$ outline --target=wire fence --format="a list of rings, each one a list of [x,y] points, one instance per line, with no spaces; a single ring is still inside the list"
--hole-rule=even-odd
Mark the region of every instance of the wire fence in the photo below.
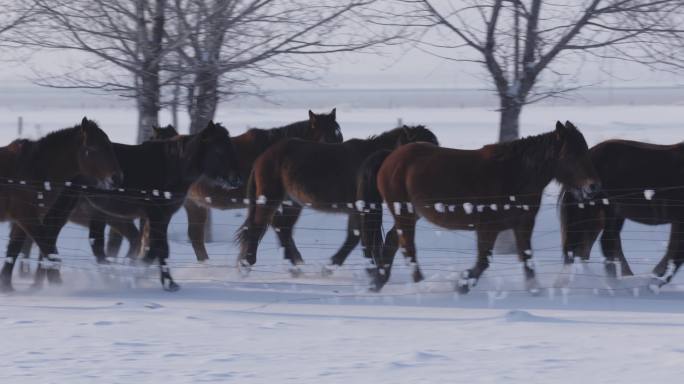
[[[328,209],[337,209],[344,213],[364,213],[371,209],[383,209],[385,224],[391,223],[391,214],[402,211],[433,210],[441,215],[458,214],[473,218],[473,226],[482,224],[486,215],[486,223],[496,222],[496,216],[512,210],[533,211],[547,215],[563,206],[557,193],[545,192],[540,195],[515,195],[468,197],[433,199],[417,202],[388,202],[380,204],[362,201],[328,202],[302,205],[304,209],[299,215],[301,219],[310,216],[323,205]],[[183,192],[154,189],[123,189],[103,190],[93,186],[47,181],[6,179],[0,179],[0,188],[20,189],[35,194],[34,205],[43,208],[56,192],[67,193],[85,192],[90,196],[105,195],[110,198],[121,198],[122,202],[140,199],[162,201],[186,196]],[[418,246],[420,268],[428,274],[428,283],[443,286],[420,294],[441,294],[453,292],[453,286],[464,263],[472,262],[478,250],[473,241],[471,246],[446,246],[424,241]],[[281,264],[259,262],[251,271],[252,277],[244,278],[235,273],[223,279],[181,274],[180,282],[256,285],[290,279],[295,284],[321,288],[329,286],[355,288],[364,286],[365,279],[352,277],[343,282],[336,278],[327,283],[320,272],[309,270],[297,277]],[[549,280],[564,274],[573,279],[593,280],[593,284],[571,286],[575,295],[598,290],[612,292],[654,289],[654,282],[650,272],[623,279],[621,283],[607,282],[604,275],[577,270],[561,271],[561,258],[535,260],[538,279]],[[657,189],[645,188],[605,191],[611,198],[603,198],[582,202],[573,202],[572,206],[581,209],[606,206],[617,203],[622,207],[648,207],[656,209],[684,207],[684,193],[681,200],[671,196],[684,189],[683,185]],[[124,280],[128,274],[141,281],[156,282],[159,276],[149,274],[147,267],[134,264],[123,264],[119,261],[105,266],[96,263],[87,246],[60,246],[63,270],[108,275]],[[185,247],[174,248],[171,263],[174,270],[198,272],[206,272],[214,268],[226,271],[238,271],[237,264],[228,260],[238,257],[238,251],[230,241],[213,243],[211,255],[222,260],[205,265],[190,260],[195,253]],[[298,249],[333,253],[340,247],[339,236],[361,228],[301,225],[294,227],[298,234],[307,233],[307,237],[298,239]],[[654,259],[665,253],[664,247],[655,247],[666,239],[645,238],[641,235],[655,232],[642,228],[625,228],[620,235],[620,240],[650,245],[635,249],[642,257],[629,257],[630,265],[649,267],[654,265]],[[496,257],[496,267],[486,272],[487,280],[522,280],[521,264],[517,259]],[[449,232],[450,236],[472,239],[461,232],[438,228],[420,220],[415,228],[418,232],[439,237]],[[223,232],[236,232],[240,227],[245,214],[238,214],[234,221],[213,221],[211,226]],[[491,288],[491,285],[473,287],[473,292],[525,292],[525,288],[516,288],[516,284]],[[72,231],[59,237],[69,244],[86,243],[90,240],[86,233]],[[343,269],[343,274],[365,275],[368,263],[348,262]],[[560,228],[535,228],[535,240],[560,235]],[[262,196],[254,200],[231,198],[237,206],[272,204]],[[558,244],[535,247],[535,253],[562,254],[562,246]],[[279,244],[266,241],[261,244],[260,252],[273,253],[280,249]],[[604,266],[604,261],[597,258],[581,263],[586,266]],[[290,199],[276,202],[283,215],[288,215],[281,207],[296,204]],[[388,295],[394,295],[391,287],[403,287],[405,282],[390,281]],[[184,226],[192,223],[175,219],[173,226]],[[671,237],[680,234],[679,225],[672,226]],[[639,221],[653,220],[652,216],[646,215],[642,217],[631,217]],[[448,260],[458,256],[470,256],[458,263]],[[351,292],[339,295],[364,296],[368,293]],[[681,224],[684,220],[668,218],[667,223]],[[0,240],[8,241],[10,236],[0,236]],[[336,235],[335,241],[327,238]],[[537,203],[523,203],[531,200]]]

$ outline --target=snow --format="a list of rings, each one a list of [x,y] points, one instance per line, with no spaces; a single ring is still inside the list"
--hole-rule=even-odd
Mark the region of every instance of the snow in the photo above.
[[[617,383],[672,381],[684,375],[684,290],[682,273],[656,295],[649,291],[650,271],[666,251],[670,226],[647,226],[627,222],[622,235],[625,253],[637,275],[610,285],[604,278],[600,246],[594,248],[591,261],[567,270],[562,268],[556,201],[558,186],[553,184],[545,192],[533,239],[534,264],[541,288],[540,295],[533,297],[525,291],[522,266],[516,255],[493,255],[491,266],[468,295],[455,295],[454,284],[475,261],[476,245],[472,232],[443,230],[420,220],[417,233],[418,262],[427,280],[417,284],[411,283],[412,266],[401,262],[399,254],[389,283],[380,294],[368,293],[367,265],[359,246],[330,277],[320,273],[346,234],[346,217],[304,209],[294,237],[306,262],[299,277],[293,278],[272,230],[263,239],[256,264],[245,278],[236,268],[237,247],[232,243],[233,234],[245,219],[243,209],[213,213],[214,242],[206,244],[211,261],[198,265],[187,237],[185,212],[178,212],[170,226],[172,274],[183,287],[176,294],[161,291],[157,269],[145,271],[127,265],[97,267],[89,249],[86,229],[69,224],[58,241],[65,285],[29,293],[29,281],[15,275],[16,294],[0,295],[0,381],[11,383],[58,382],[154,382],[325,383],[375,382],[379,383],[458,382],[481,383],[516,382],[594,382]],[[681,140],[681,105],[648,106],[622,106],[526,107],[521,125],[524,135],[551,130],[556,120],[571,120],[584,132],[590,145],[614,137],[670,144]],[[433,108],[363,109],[338,107],[338,116],[345,138],[366,136],[392,127],[399,116],[407,123],[423,123],[435,131],[442,145],[475,148],[496,139],[496,113],[484,108],[443,109]],[[5,144],[14,138],[17,115],[24,115],[26,127],[40,125],[42,133],[78,122],[84,113],[98,121],[114,141],[132,142],[135,117],[131,109],[0,109],[0,136]],[[307,110],[280,108],[223,108],[216,120],[225,122],[234,135],[251,126],[269,127],[304,118]],[[571,281],[569,289],[552,288],[561,271]],[[6,247],[8,224],[0,224],[0,248]],[[475,208],[472,204],[462,206],[469,214]],[[385,230],[391,224],[386,211]]]

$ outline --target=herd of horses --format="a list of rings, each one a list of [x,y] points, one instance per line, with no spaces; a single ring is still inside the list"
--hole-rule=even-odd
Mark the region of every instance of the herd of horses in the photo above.
[[[589,148],[581,132],[571,122],[559,123],[548,133],[471,150],[441,148],[436,136],[425,126],[401,126],[364,139],[343,140],[335,109],[326,114],[309,113],[308,119],[273,129],[252,129],[232,138],[222,125],[211,122],[199,134],[181,135],[171,126],[156,128],[150,140],[138,145],[113,144],[95,122],[84,117],[79,125],[48,134],[37,141],[19,139],[0,149],[0,219],[11,222],[5,261],[0,274],[0,292],[13,292],[12,275],[19,256],[28,257],[33,243],[40,249],[33,287],[40,288],[45,280],[57,284],[61,282],[56,243],[61,229],[69,221],[89,227],[89,242],[97,262],[105,264],[117,255],[124,237],[130,244],[127,258],[146,266],[158,262],[162,287],[172,292],[180,288],[169,273],[167,228],[174,213],[184,206],[188,216],[188,233],[198,261],[208,260],[204,234],[209,209],[247,209],[247,218],[235,235],[239,246],[238,267],[246,273],[256,263],[259,243],[269,226],[275,230],[286,259],[295,267],[305,262],[294,241],[294,229],[303,208],[348,215],[346,238],[323,272],[332,274],[359,243],[373,267],[368,269],[372,290],[378,291],[388,282],[396,252],[400,249],[413,268],[413,281],[422,281],[415,242],[416,223],[421,217],[442,228],[476,231],[477,251],[475,264],[458,277],[455,288],[463,294],[472,289],[489,266],[495,240],[501,232],[512,228],[528,292],[538,293],[531,239],[544,188],[554,179],[563,186],[559,199],[563,261],[567,268],[577,259],[586,261],[599,234],[609,280],[633,274],[621,248],[620,232],[626,219],[652,225],[671,223],[671,235],[667,252],[653,270],[652,285],[658,287],[670,281],[684,260],[684,144],[658,145],[622,140],[609,140]],[[383,233],[383,210],[389,210],[394,222],[387,232]],[[20,275],[31,271],[22,264]],[[110,227],[107,243],[105,228]]]

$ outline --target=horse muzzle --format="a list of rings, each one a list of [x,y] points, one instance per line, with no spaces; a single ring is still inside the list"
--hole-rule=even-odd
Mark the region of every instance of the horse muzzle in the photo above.
[[[591,181],[586,183],[578,190],[580,194],[582,199],[589,200],[597,197],[601,193],[602,189],[600,183],[595,181]]]

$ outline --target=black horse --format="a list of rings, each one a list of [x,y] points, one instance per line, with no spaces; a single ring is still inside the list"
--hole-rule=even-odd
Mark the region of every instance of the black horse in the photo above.
[[[169,140],[151,141],[138,145],[114,144],[113,149],[125,176],[120,190],[115,192],[83,195],[93,206],[111,216],[126,218],[144,218],[148,221],[150,242],[144,260],[148,265],[158,259],[160,266],[162,287],[167,290],[174,291],[180,288],[172,279],[167,263],[169,252],[167,229],[172,216],[183,204],[189,188],[193,183],[202,178],[228,189],[241,185],[235,153],[227,130],[219,124],[210,123],[203,131],[195,135],[181,136]],[[52,221],[64,224],[70,211],[78,201],[78,194],[63,194],[51,209],[48,215]],[[93,219],[90,223],[90,238],[103,238],[105,226],[104,222]]]
[[[609,140],[595,145],[589,152],[603,186],[602,198],[589,204],[584,204],[568,193],[561,193],[561,214],[564,261],[568,267],[575,259],[588,260],[593,245],[600,234],[600,245],[605,258],[605,270],[610,279],[634,275],[621,248],[621,231],[626,219],[648,225],[671,224],[670,239],[666,254],[654,268],[651,288],[656,290],[670,281],[684,262],[684,166],[684,143],[669,145],[660,145],[624,140]],[[558,285],[568,284],[561,280]]]
[[[293,230],[304,204],[319,211],[348,214],[347,238],[341,248],[332,258],[333,265],[341,265],[349,254],[359,242],[360,213],[355,205],[357,174],[361,165],[368,156],[379,150],[392,150],[407,143],[424,141],[437,145],[437,139],[431,131],[422,126],[409,127],[403,126],[366,139],[353,139],[337,144],[322,143],[293,139],[283,141],[272,146],[256,160],[247,186],[250,203],[248,217],[237,234],[241,247],[239,262],[244,268],[256,263],[256,253],[259,242],[269,224],[273,226],[284,249],[286,259],[296,266],[304,262],[294,243]],[[279,219],[274,218],[275,211],[282,205],[282,213]],[[290,204],[282,204],[285,197],[293,200]]]

